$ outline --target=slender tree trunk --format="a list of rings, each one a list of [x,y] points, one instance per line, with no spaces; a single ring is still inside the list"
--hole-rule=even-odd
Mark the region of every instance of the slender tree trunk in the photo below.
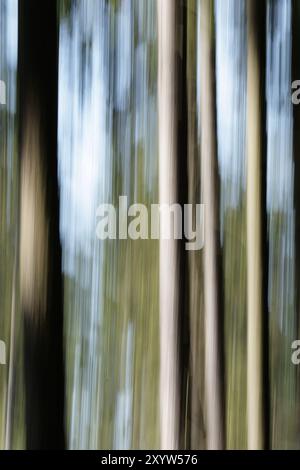
[[[161,449],[178,449],[179,434],[178,423],[179,411],[178,330],[179,276],[179,265],[178,260],[179,248],[177,240],[164,240],[160,236],[160,383]],[[158,28],[158,103],[159,125],[159,194],[160,204],[172,204],[178,201],[177,186],[177,120],[176,73],[176,14],[177,0],[157,0]]]
[[[15,383],[16,361],[16,346],[15,342],[16,330],[16,280],[18,261],[18,248],[16,245],[16,251],[14,255],[13,273],[12,290],[11,316],[10,331],[9,363],[8,372],[8,386],[7,393],[6,416],[5,444],[5,449],[9,451],[12,447],[12,440],[13,418],[13,408],[15,392]]]
[[[224,424],[224,394],[223,371],[221,306],[218,260],[219,240],[218,233],[219,221],[217,176],[218,178],[217,161],[216,116],[215,62],[214,31],[214,12],[212,0],[202,0],[200,14],[201,75],[201,158],[202,162],[201,173],[201,187],[205,206],[204,277],[205,332],[205,385],[206,405],[207,449],[221,449],[225,447]]]
[[[21,310],[24,318],[24,338],[25,346],[24,355],[26,398],[26,428],[27,447],[31,449],[64,448],[64,388],[62,292],[61,249],[59,235],[59,210],[57,168],[57,113],[58,91],[58,36],[57,5],[55,0],[19,0],[19,61],[18,66],[19,118],[19,138],[21,165],[21,204],[20,265]]]
[[[266,421],[265,416],[267,404],[265,400],[265,350],[264,345],[268,343],[267,332],[264,327],[267,313],[264,297],[266,293],[264,287],[264,225],[263,220],[265,216],[264,205],[264,188],[263,181],[265,170],[265,142],[266,138],[265,129],[265,59],[266,3],[261,0],[248,0],[247,9],[248,32],[247,89],[247,289],[247,312],[248,316],[247,345],[247,381],[248,421],[248,449],[263,449],[266,445]]]
[[[203,289],[203,274],[202,270],[203,258],[203,250],[188,251],[189,283],[189,306],[190,328],[190,399],[191,403],[190,419],[191,449],[205,449],[204,403],[204,312]],[[200,203],[201,199],[200,186],[200,154],[198,146],[198,124],[197,101],[197,57],[198,8],[199,10],[198,0],[187,0],[187,70],[188,144],[188,203],[195,205]]]
[[[179,404],[179,449],[190,449],[191,445],[191,428],[190,424],[191,398],[190,388],[191,384],[190,375],[190,343],[189,292],[190,279],[189,276],[188,255],[189,251],[186,250],[186,241],[184,231],[184,215],[182,221],[182,239],[179,243],[179,252],[178,256],[179,270],[178,288],[179,294],[179,310],[178,314],[179,344],[179,395],[180,399]],[[188,92],[187,69],[187,42],[188,38],[187,21],[188,16],[189,0],[181,0],[177,2],[176,19],[176,31],[182,33],[176,35],[177,50],[176,73],[177,118],[177,183],[178,201],[184,214],[184,206],[188,201]]]

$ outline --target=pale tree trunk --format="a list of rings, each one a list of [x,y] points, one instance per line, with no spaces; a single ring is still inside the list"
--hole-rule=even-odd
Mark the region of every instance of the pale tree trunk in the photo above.
[[[264,312],[263,267],[263,228],[262,224],[263,218],[263,191],[262,180],[264,164],[265,121],[264,117],[265,99],[264,85],[265,67],[265,2],[261,0],[248,0],[247,7],[247,19],[248,25],[247,39],[248,43],[247,78],[247,313],[248,317],[247,332],[247,379],[248,449],[263,449],[266,444],[265,440],[264,377],[264,343],[267,339],[264,329],[266,311]]]
[[[58,85],[58,36],[57,5],[55,0],[19,0],[19,59],[18,68],[19,114],[21,174],[20,216],[21,220],[20,239],[20,280],[21,310],[24,321],[24,357],[26,400],[26,432],[27,448],[31,449],[64,448],[64,386],[62,292],[61,253],[59,234],[59,212],[57,166],[57,115]]]
[[[215,64],[213,0],[202,0],[200,6],[200,19],[201,75],[200,79],[201,85],[201,159],[202,163],[201,170],[201,187],[205,212],[204,231],[205,235],[204,246],[204,296],[205,318],[205,380],[207,443],[207,449],[224,449],[224,424],[222,362],[223,358],[222,349],[222,333],[220,288],[218,265],[218,256],[219,240],[218,236],[219,218],[218,214],[217,179],[218,174],[217,167],[216,116]]]
[[[178,425],[179,409],[179,380],[178,361],[179,357],[178,336],[179,265],[178,260],[179,249],[177,240],[164,240],[160,236],[160,421],[161,449],[178,449],[179,433]],[[177,108],[176,85],[176,8],[177,0],[157,0],[158,30],[158,104],[159,126],[159,199],[160,204],[174,204],[177,200]]]

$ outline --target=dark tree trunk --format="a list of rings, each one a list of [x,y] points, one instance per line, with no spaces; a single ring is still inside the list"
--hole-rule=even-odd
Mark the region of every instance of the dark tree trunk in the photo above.
[[[179,330],[179,411],[179,449],[187,449],[191,448],[190,423],[190,342],[189,307],[189,300],[188,289],[189,285],[188,258],[188,252],[185,247],[186,241],[184,237],[184,217],[182,220],[182,230],[183,238],[179,244],[178,256],[179,270],[179,296],[178,300],[179,304],[178,320]],[[178,201],[182,208],[182,214],[184,214],[184,206],[188,201],[188,163],[187,159],[188,141],[188,114],[187,91],[187,18],[188,0],[183,0],[178,2],[176,12],[176,30],[183,33],[177,37],[177,56],[176,69],[177,81],[176,85],[178,100],[177,145],[177,165],[178,169],[177,180]]]
[[[21,297],[21,308],[24,321],[24,359],[26,395],[26,439],[28,449],[63,448],[65,444],[64,439],[64,374],[63,351],[63,327],[61,249],[59,234],[59,203],[57,169],[57,114],[58,92],[58,35],[57,4],[55,0],[19,0],[18,104],[19,118],[19,143],[21,175],[21,224],[20,247]]]
[[[205,449],[204,396],[204,315],[203,288],[203,274],[202,270],[203,260],[203,250],[188,251],[188,278],[189,314],[190,326],[189,330],[190,342],[190,371],[189,378],[190,410],[190,449]],[[197,53],[198,11],[199,7],[198,0],[187,0],[187,16],[186,73],[187,105],[187,156],[188,192],[187,199],[189,204],[199,204],[201,200],[200,169],[200,157],[198,135],[197,84]]]

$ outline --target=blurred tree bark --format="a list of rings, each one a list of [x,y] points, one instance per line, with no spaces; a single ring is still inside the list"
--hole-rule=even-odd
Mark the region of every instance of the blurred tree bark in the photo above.
[[[20,208],[21,214],[20,255],[21,309],[24,320],[24,359],[26,395],[26,431],[27,447],[31,449],[64,448],[64,375],[63,352],[63,329],[61,251],[59,232],[59,208],[57,166],[57,114],[58,92],[58,36],[57,5],[55,0],[19,0],[18,96],[19,116],[19,147],[21,162],[21,195]]]
[[[203,275],[202,269],[203,257],[203,250],[188,251],[189,290],[190,344],[190,444],[192,449],[205,449],[204,397],[204,320]],[[188,203],[195,205],[201,201],[200,184],[200,155],[198,141],[198,123],[197,96],[197,36],[198,0],[187,0],[187,77],[187,147],[188,155],[187,160],[188,182]]]
[[[224,404],[224,396],[222,339],[223,335],[221,308],[222,302],[219,264],[219,225],[218,176],[216,122],[215,54],[214,9],[214,0],[202,0],[200,6],[200,32],[201,62],[200,70],[201,94],[201,188],[205,206],[204,275],[205,336],[205,375],[206,417],[206,441],[208,449],[221,449],[225,447]]]
[[[188,173],[189,169],[188,157],[189,151],[189,126],[188,117],[189,113],[188,92],[188,17],[191,4],[189,0],[181,0],[177,2],[176,17],[176,31],[180,32],[176,37],[177,58],[176,65],[177,126],[177,181],[178,201],[182,210],[182,239],[179,243],[179,252],[178,256],[179,270],[178,288],[179,294],[179,310],[178,314],[179,342],[179,395],[180,399],[179,406],[179,426],[180,430],[179,437],[179,449],[191,449],[191,443],[191,362],[190,307],[189,288],[191,283],[188,260],[190,252],[186,250],[186,243],[184,227],[184,211],[185,205],[189,200],[189,177]]]
[[[179,244],[177,240],[164,240],[161,231],[160,238],[160,383],[161,449],[177,449],[179,444],[179,370],[178,317],[179,295]],[[178,113],[176,89],[176,18],[177,0],[157,0],[158,30],[158,105],[159,127],[159,203],[171,205],[178,202],[177,179],[177,131]],[[161,216],[161,227],[167,229],[168,223],[172,234],[172,226],[171,221],[165,220]]]
[[[266,136],[265,103],[266,6],[266,2],[261,0],[247,0],[247,38],[248,46],[247,69],[247,313],[248,317],[247,348],[247,380],[248,424],[248,449],[264,449],[267,445],[267,432],[268,424],[267,411],[268,403],[266,397],[268,387],[267,378],[267,365],[268,331],[266,327],[268,314],[266,301],[267,291],[266,277],[265,226],[266,210],[265,212]]]

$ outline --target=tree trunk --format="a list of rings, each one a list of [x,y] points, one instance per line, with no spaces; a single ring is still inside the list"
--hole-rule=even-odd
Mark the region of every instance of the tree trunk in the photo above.
[[[189,307],[190,329],[190,409],[190,433],[191,449],[205,449],[204,396],[204,310],[203,287],[203,250],[188,251],[189,285]],[[198,137],[197,87],[197,49],[198,43],[197,39],[199,6],[197,0],[187,0],[187,101],[188,115],[187,119],[188,127],[188,203],[195,205],[200,203],[201,199],[200,186],[200,157]]]
[[[205,235],[204,246],[204,295],[205,317],[205,385],[206,405],[207,449],[221,449],[225,447],[224,424],[224,393],[223,372],[221,304],[218,252],[220,248],[218,232],[219,222],[219,208],[217,179],[218,175],[216,125],[216,102],[215,69],[214,20],[213,0],[202,0],[201,4],[200,17],[201,77],[201,159],[202,163],[201,172],[201,187],[205,209],[204,231]]]
[[[264,221],[265,213],[264,209],[265,199],[264,191],[265,163],[265,142],[266,138],[265,123],[265,56],[266,6],[263,0],[248,0],[247,7],[248,35],[247,84],[247,313],[248,317],[247,346],[247,385],[248,417],[248,449],[263,449],[266,445],[266,423],[265,414],[267,405],[264,395],[266,390],[264,381],[265,377],[266,358],[265,353],[268,342],[268,334],[265,328],[265,322],[268,314],[264,300],[267,286],[264,290]]]
[[[21,199],[20,267],[21,309],[24,320],[24,358],[26,397],[26,431],[27,447],[31,449],[64,448],[64,386],[62,290],[61,249],[59,235],[59,209],[57,167],[57,114],[58,92],[58,36],[57,5],[55,0],[19,0],[19,40],[18,73],[19,139],[21,166]]]
[[[160,383],[161,449],[178,449],[179,433],[178,425],[179,407],[178,335],[179,269],[178,257],[179,253],[178,241],[174,240],[163,240],[160,235]],[[177,0],[157,0],[158,30],[158,105],[159,127],[159,194],[160,204],[172,204],[178,201],[177,187],[177,120],[176,73],[176,12]]]

